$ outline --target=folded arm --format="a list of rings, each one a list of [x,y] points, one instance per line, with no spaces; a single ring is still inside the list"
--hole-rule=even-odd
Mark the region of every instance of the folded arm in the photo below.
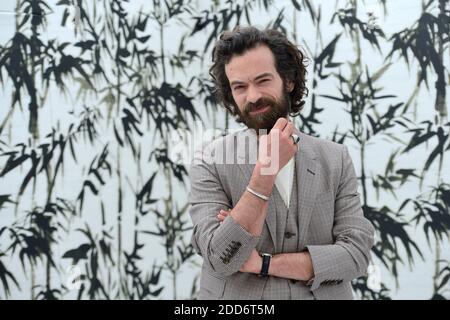
[[[216,168],[214,163],[209,163],[203,158],[195,157],[190,170],[191,189],[190,198],[190,213],[194,226],[191,242],[196,250],[216,273],[226,276],[236,273],[248,258],[258,242],[268,209],[268,203],[247,192],[244,193],[227,218],[220,224],[217,218],[218,212],[222,209],[227,210],[231,208],[231,204],[220,182]],[[258,162],[249,183],[251,188],[263,194],[270,195],[276,178],[261,175]],[[203,152],[199,156],[206,156]]]

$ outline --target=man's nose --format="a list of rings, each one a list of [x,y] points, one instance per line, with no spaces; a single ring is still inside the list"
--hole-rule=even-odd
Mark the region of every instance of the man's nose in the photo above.
[[[261,97],[262,96],[258,89],[254,86],[249,86],[247,93],[247,102],[250,103],[256,103]]]

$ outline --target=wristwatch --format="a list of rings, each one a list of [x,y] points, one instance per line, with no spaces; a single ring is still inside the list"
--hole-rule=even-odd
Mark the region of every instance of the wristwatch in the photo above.
[[[262,261],[262,265],[261,270],[259,275],[262,276],[268,276],[270,262],[272,255],[268,253],[261,253]]]

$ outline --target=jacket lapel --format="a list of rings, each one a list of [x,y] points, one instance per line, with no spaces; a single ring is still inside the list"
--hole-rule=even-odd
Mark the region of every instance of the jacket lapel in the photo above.
[[[307,231],[310,221],[316,198],[318,185],[318,167],[316,159],[317,157],[310,143],[310,137],[296,129],[295,128],[295,133],[300,136],[299,150],[296,154],[296,160],[297,188],[298,192],[297,196],[298,206],[298,221],[299,231],[298,235],[299,239],[298,244],[299,248],[303,248],[307,235]]]

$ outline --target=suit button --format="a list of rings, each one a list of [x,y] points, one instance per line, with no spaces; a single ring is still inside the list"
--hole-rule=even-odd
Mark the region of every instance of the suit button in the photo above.
[[[286,232],[285,235],[286,238],[288,239],[292,238],[295,234],[296,233]]]

